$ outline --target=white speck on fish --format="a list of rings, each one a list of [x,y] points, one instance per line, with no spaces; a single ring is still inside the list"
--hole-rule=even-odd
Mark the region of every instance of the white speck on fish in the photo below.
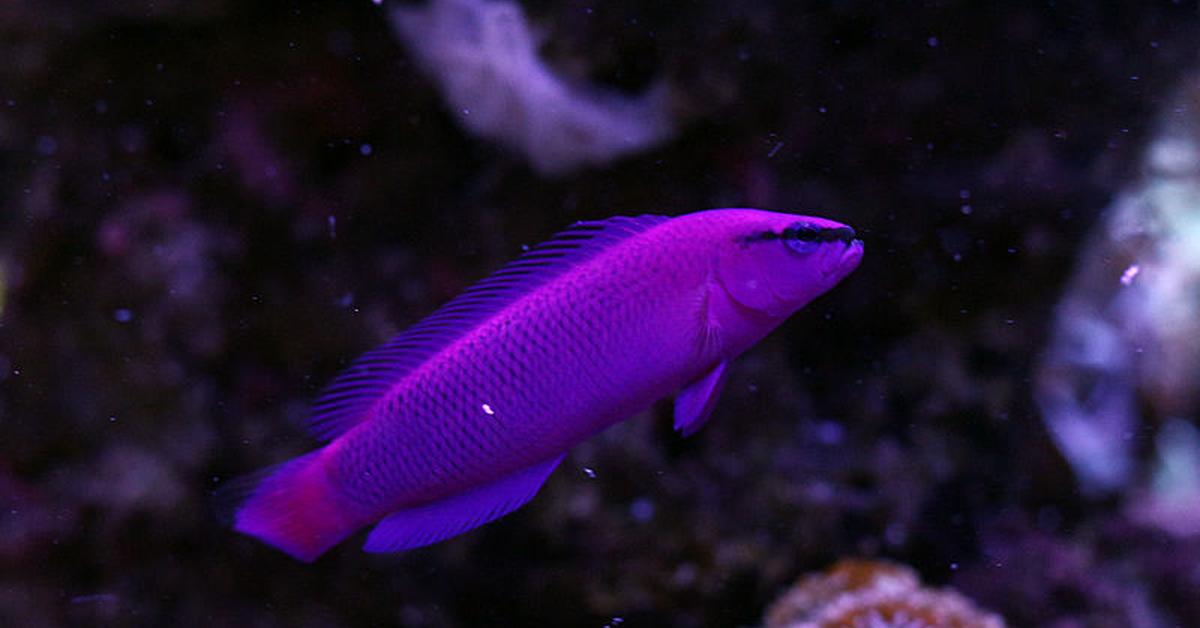
[[[1140,266],[1137,264],[1133,264],[1126,269],[1122,274],[1120,280],[1121,284],[1125,286],[1130,286],[1140,272]]]
[[[483,412],[490,416],[494,416],[495,413],[492,407],[489,404],[485,403],[481,405]]]
[[[583,467],[583,471],[588,477],[593,479],[597,477],[596,473],[593,469],[588,467]]]

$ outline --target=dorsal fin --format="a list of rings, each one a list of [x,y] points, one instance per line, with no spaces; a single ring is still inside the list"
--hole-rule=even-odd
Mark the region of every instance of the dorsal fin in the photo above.
[[[369,408],[403,376],[437,352],[519,298],[620,241],[668,220],[666,216],[644,215],[636,217],[615,217],[600,221],[578,222],[545,242],[531,248],[524,254],[466,290],[424,319],[394,337],[387,343],[362,355],[330,383],[312,407],[309,430],[317,438],[330,441],[367,418]]]

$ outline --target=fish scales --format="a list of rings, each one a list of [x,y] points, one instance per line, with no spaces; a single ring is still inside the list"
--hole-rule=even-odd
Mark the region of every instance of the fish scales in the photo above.
[[[745,209],[710,210],[677,217],[614,218],[602,223],[581,223],[494,274],[385,347],[368,354],[334,382],[315,406],[314,432],[331,440],[324,448],[279,467],[251,488],[236,515],[235,528],[309,561],[359,528],[379,522],[366,541],[368,551],[396,551],[440,541],[504,515],[530,499],[570,447],[677,390],[676,427],[690,435],[707,419],[724,380],[725,365],[805,304],[837,283],[860,263],[863,247],[848,227],[825,219]]]

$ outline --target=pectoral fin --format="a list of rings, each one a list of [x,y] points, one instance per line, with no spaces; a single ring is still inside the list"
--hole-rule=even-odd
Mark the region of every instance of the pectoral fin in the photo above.
[[[710,417],[727,379],[727,361],[721,361],[707,374],[680,390],[675,399],[675,418],[674,427],[686,437],[698,431]]]

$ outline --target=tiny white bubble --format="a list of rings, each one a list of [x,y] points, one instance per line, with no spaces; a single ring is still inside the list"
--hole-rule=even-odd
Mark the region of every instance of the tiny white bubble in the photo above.
[[[483,412],[490,416],[496,414],[492,408],[489,404],[485,403],[481,405]]]
[[[1121,285],[1127,286],[1131,285],[1134,280],[1140,272],[1140,266],[1137,264],[1133,264],[1126,269],[1122,274],[1120,278]]]
[[[583,471],[588,477],[593,479],[596,478],[596,473],[593,469],[588,467],[583,467]]]

